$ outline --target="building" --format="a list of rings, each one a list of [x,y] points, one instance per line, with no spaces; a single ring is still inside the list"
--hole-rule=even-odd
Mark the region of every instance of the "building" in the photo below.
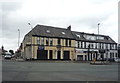
[[[100,58],[104,59],[105,58],[111,58],[118,57],[117,52],[117,43],[110,38],[109,36],[101,35],[86,33],[81,32],[71,31],[71,26],[70,26],[66,28],[62,28],[49,26],[42,25],[38,25],[30,31],[30,32],[26,34],[22,43],[21,52],[22,56],[26,59],[32,59],[49,60],[93,60],[94,58],[97,60]]]
[[[120,58],[120,44],[118,44],[118,58]]]
[[[21,49],[23,57],[27,59],[36,59],[53,60],[71,60],[75,59],[75,47],[74,49],[75,45],[75,39],[72,34],[70,29],[72,28],[70,27],[69,27],[66,29],[54,27],[41,25],[37,25],[36,27],[31,30],[28,34],[26,34],[22,43],[22,49],[23,47],[22,51]]]
[[[76,48],[75,46],[76,54],[76,60],[85,60],[90,61],[94,59],[95,58],[96,60],[103,59],[113,58],[118,57],[117,52],[117,43],[114,41],[108,36],[103,35],[91,34],[82,32],[78,32],[72,31],[73,34],[76,40]]]

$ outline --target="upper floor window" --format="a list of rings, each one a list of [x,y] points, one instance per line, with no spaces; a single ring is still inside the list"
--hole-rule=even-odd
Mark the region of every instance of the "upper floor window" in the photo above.
[[[42,36],[41,41],[41,45],[44,45],[44,38]]]
[[[50,46],[54,45],[53,44],[53,39],[50,39]]]
[[[89,42],[86,42],[86,48],[88,48]]]
[[[82,44],[80,44],[82,49],[83,47],[83,42],[79,42]]]
[[[117,49],[117,44],[115,44],[115,49]]]
[[[49,38],[46,38],[46,45],[49,45]]]
[[[108,49],[110,49],[110,44],[108,44]]]
[[[58,39],[58,45],[61,45],[61,39]]]
[[[71,40],[69,40],[69,46],[71,46]]]
[[[95,47],[97,50],[98,45],[97,47],[97,43],[95,43]]]
[[[76,34],[77,37],[80,38],[80,35]]]
[[[84,48],[86,48],[86,42],[84,42]]]
[[[63,35],[65,35],[65,32],[62,32]]]
[[[37,37],[37,44],[40,44],[40,37]]]
[[[106,44],[106,49],[108,49],[108,44]]]
[[[66,40],[65,43],[66,41],[66,46],[68,46],[68,39],[66,39]]]
[[[80,42],[78,40],[77,44],[78,42],[78,49],[80,46]]]

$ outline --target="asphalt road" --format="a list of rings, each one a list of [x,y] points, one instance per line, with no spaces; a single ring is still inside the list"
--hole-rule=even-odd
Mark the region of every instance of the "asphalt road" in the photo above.
[[[28,62],[30,61],[20,62],[7,60],[3,60],[2,65],[2,77],[3,81],[117,81],[118,79],[118,64],[116,63],[111,64],[113,65],[91,65],[88,63],[79,63],[59,62],[60,63],[52,62],[46,62],[34,61]]]

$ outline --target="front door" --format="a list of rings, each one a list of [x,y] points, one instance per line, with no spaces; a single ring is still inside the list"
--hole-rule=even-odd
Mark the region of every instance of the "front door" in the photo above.
[[[61,58],[61,51],[57,51],[57,59],[60,60]]]
[[[69,51],[64,51],[64,54],[63,59],[66,60],[70,60],[70,56],[69,58],[70,55]]]
[[[77,60],[79,61],[83,61],[83,55],[77,55]]]
[[[53,51],[51,49],[49,52],[49,59],[52,60],[53,58],[52,57]]]
[[[43,59],[43,60],[47,59],[47,55],[48,51],[46,50],[37,50],[37,59]]]

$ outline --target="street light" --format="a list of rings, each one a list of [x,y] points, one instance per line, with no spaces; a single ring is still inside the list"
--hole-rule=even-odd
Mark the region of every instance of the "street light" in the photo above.
[[[20,36],[20,29],[18,29],[18,46],[19,48]]]
[[[28,23],[28,24],[31,28],[32,29],[31,23]]]

